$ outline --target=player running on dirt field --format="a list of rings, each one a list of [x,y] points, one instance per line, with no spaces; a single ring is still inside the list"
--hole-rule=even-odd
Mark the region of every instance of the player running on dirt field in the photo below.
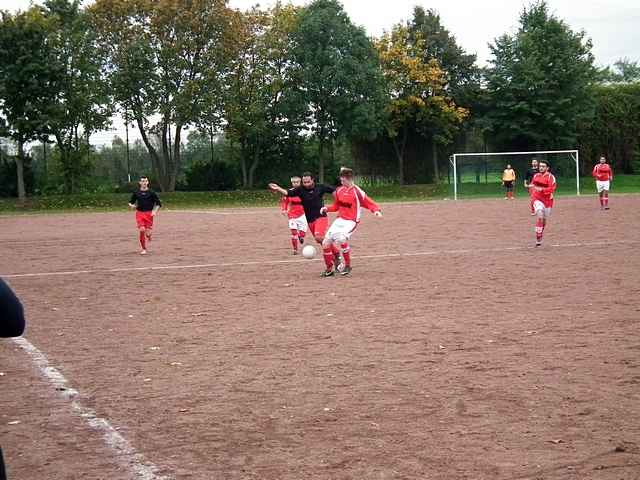
[[[340,179],[342,186],[338,187],[335,193],[335,202],[330,206],[321,208],[321,212],[338,212],[338,216],[334,221],[328,231],[322,244],[326,269],[321,275],[325,277],[334,275],[333,262],[333,252],[338,248],[344,261],[337,268],[338,272],[343,276],[351,273],[351,258],[349,240],[360,221],[362,207],[369,209],[378,217],[382,216],[379,206],[371,199],[365,193],[361,188],[354,184],[352,170],[344,167],[340,171]]]
[[[599,162],[594,168],[592,174],[596,182],[596,186],[600,201],[601,210],[609,210],[609,204],[608,206],[610,183],[613,179],[613,175],[611,167],[606,161],[606,157],[604,155],[600,157]]]
[[[308,224],[302,203],[302,200],[298,197],[283,196],[281,202],[281,214],[288,216],[288,224],[291,234],[291,242],[293,250],[293,255],[298,255],[298,245],[304,243],[304,238],[308,228]],[[294,175],[291,179],[291,184],[293,189],[301,187],[301,177]]]
[[[536,248],[542,244],[542,239],[547,220],[550,216],[553,205],[553,194],[557,186],[555,177],[549,171],[549,165],[545,160],[539,162],[539,172],[533,177],[530,188],[532,195],[533,205],[536,216],[536,224],[535,228],[536,238]]]
[[[140,254],[145,255],[147,251],[146,243],[151,241],[154,216],[156,215],[161,205],[160,199],[154,191],[149,189],[149,179],[145,176],[141,176],[139,182],[140,188],[132,194],[128,207],[136,209],[136,222],[139,233],[139,239],[141,247]]]

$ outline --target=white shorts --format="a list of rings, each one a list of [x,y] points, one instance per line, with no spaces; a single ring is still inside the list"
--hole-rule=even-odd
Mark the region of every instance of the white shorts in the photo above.
[[[541,210],[543,218],[549,218],[551,214],[552,208],[548,207],[545,207],[544,203],[543,202],[539,200],[535,200],[533,203],[533,207],[535,212],[537,215]]]
[[[604,191],[609,191],[610,187],[610,182],[609,180],[605,181],[602,181],[596,180],[596,185],[597,191],[598,193],[602,193]]]
[[[290,218],[288,221],[289,228],[299,230],[297,231],[307,232],[308,227],[308,223],[305,215],[304,214],[299,217],[295,218]]]
[[[334,241],[343,242],[349,240],[351,235],[355,229],[358,224],[354,221],[347,220],[340,218],[336,218],[326,233],[325,238]]]

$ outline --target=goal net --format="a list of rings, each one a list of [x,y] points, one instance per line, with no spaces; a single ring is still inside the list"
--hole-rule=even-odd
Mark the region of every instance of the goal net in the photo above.
[[[477,153],[459,153],[451,156],[448,175],[449,189],[454,199],[477,196],[501,196],[505,193],[502,184],[502,173],[508,164],[516,171],[515,196],[526,194],[523,182],[533,159],[548,161],[551,171],[556,176],[558,193],[579,195],[580,184],[579,159],[578,150],[558,150],[556,151],[505,152]]]

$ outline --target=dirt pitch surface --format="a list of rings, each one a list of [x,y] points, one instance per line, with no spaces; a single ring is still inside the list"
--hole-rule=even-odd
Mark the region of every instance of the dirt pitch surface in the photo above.
[[[541,248],[534,248],[533,220],[524,199],[383,205],[385,216],[379,220],[367,212],[353,239],[353,274],[349,277],[319,279],[322,263],[291,256],[286,222],[276,209],[161,211],[148,256],[139,256],[133,213],[8,216],[0,217],[0,273],[23,299],[29,321],[24,339],[0,341],[0,437],[10,480],[99,479],[258,479],[263,480],[342,479],[640,479],[640,196],[612,196],[611,211],[600,212],[596,197],[559,198]]]

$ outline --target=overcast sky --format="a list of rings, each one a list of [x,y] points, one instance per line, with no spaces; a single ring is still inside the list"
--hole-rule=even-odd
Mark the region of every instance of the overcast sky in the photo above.
[[[444,26],[455,35],[460,45],[469,53],[476,53],[481,64],[485,64],[489,56],[488,43],[505,32],[512,32],[517,28],[519,12],[530,2],[521,0],[485,0],[481,2],[469,0],[343,0],[344,7],[354,23],[364,27],[369,35],[379,35],[394,24],[410,18],[414,5],[420,5],[427,9],[432,8],[439,12]],[[608,65],[624,57],[640,62],[640,0],[547,0],[551,11],[566,22],[575,30],[585,30],[594,43],[593,51],[598,65]],[[229,0],[232,7],[246,9],[257,3],[264,7],[270,6],[275,2],[270,0]],[[12,10],[29,8],[31,0],[0,0],[0,8]],[[305,0],[292,0],[298,6],[309,2]]]
[[[490,53],[487,45],[503,33],[516,31],[520,11],[531,2],[520,0],[485,0],[481,2],[469,0],[342,0],[343,6],[354,23],[363,27],[369,35],[377,36],[397,23],[410,19],[414,5],[420,5],[426,9],[432,8],[439,12],[443,25],[456,37],[458,44],[468,52],[477,54],[479,63],[484,66],[489,58]],[[575,31],[584,30],[593,42],[593,50],[598,66],[611,65],[621,57],[640,62],[640,0],[548,0],[550,11],[563,20]],[[269,7],[276,2],[269,0],[230,0],[230,5],[235,8],[246,9],[259,2],[262,7]],[[26,9],[32,2],[28,0],[0,0],[0,8],[9,10]],[[307,4],[307,0],[291,0],[296,5]]]

